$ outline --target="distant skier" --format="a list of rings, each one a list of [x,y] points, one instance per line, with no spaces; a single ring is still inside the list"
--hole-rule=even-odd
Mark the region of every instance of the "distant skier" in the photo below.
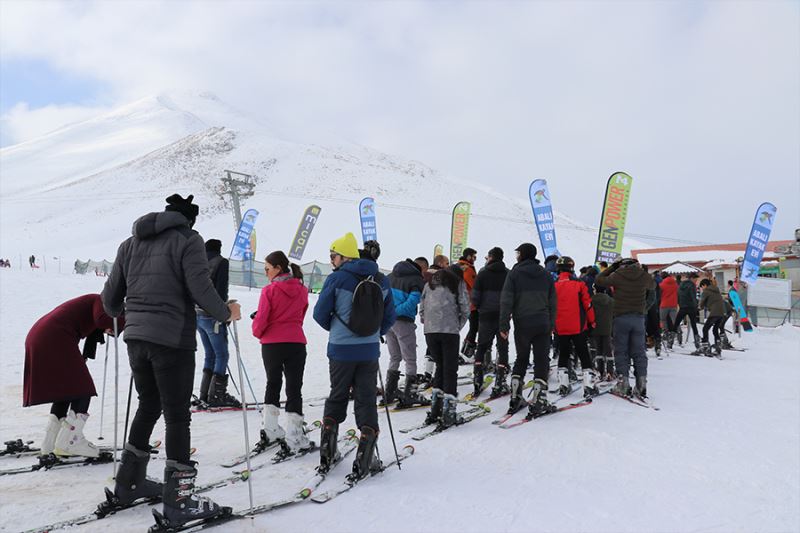
[[[330,245],[330,258],[334,271],[326,279],[313,312],[314,320],[324,329],[330,332],[327,348],[329,362],[330,392],[325,404],[320,450],[320,471],[328,471],[339,456],[337,448],[338,426],[346,419],[348,404],[352,388],[356,423],[361,433],[351,476],[359,479],[368,475],[373,468],[380,468],[374,453],[379,429],[376,398],[377,376],[379,368],[380,340],[394,323],[396,318],[393,299],[388,280],[380,273],[371,251],[359,252],[354,234],[348,233]]]
[[[504,251],[498,247],[494,247],[487,253],[487,264],[478,274],[472,292],[472,302],[476,307],[479,314],[479,325],[477,351],[474,366],[474,394],[477,395],[482,387],[487,363],[487,354],[491,351],[492,343],[496,341],[498,357],[495,372],[495,380],[491,396],[496,397],[507,393],[509,389],[507,382],[509,345],[508,340],[500,335],[500,299],[502,291],[508,272],[504,260]]]
[[[426,418],[427,423],[438,423],[445,428],[458,423],[456,408],[458,402],[457,393],[459,333],[470,317],[470,302],[462,269],[457,265],[448,268],[437,271],[423,291],[420,306],[420,317],[424,327],[425,337],[436,367],[432,383],[431,409]]]
[[[53,402],[40,452],[43,456],[52,453],[62,456],[76,455],[90,457],[99,457],[99,452],[96,446],[86,439],[83,430],[88,418],[88,409],[91,397],[97,395],[91,375],[86,365],[87,359],[94,359],[97,343],[104,343],[104,333],[113,334],[113,320],[105,313],[99,294],[88,294],[70,300],[60,305],[38,320],[29,331],[25,341],[25,362],[23,376],[23,407]],[[80,339],[86,339],[82,354],[79,348]],[[124,327],[124,321],[119,319],[119,328]]]
[[[656,356],[660,358],[662,350],[662,339],[660,323],[660,310],[661,292],[659,284],[660,279],[657,272],[653,274],[654,284],[654,288],[648,290],[648,300],[649,304],[647,310],[645,319],[646,323],[645,327],[646,331],[646,336],[651,340]],[[644,271],[648,272],[648,265],[641,265]]]
[[[582,281],[575,279],[574,272],[575,262],[568,256],[562,256],[556,261],[559,274],[558,279],[555,283],[556,299],[556,312],[555,331],[558,336],[559,348],[558,371],[559,393],[564,396],[572,391],[568,370],[573,349],[581,361],[583,376],[583,393],[586,398],[597,394],[597,378],[587,345],[588,329],[596,327],[595,314],[586,284]]]
[[[281,442],[285,453],[292,454],[308,450],[312,445],[305,433],[303,425],[302,392],[303,379],[307,353],[303,323],[308,307],[308,290],[303,284],[303,274],[298,264],[290,263],[283,251],[274,251],[265,257],[265,270],[269,283],[262,288],[257,311],[252,323],[252,333],[260,341],[262,358],[267,378],[263,424],[259,446],[265,448],[276,442]],[[286,431],[279,425],[281,387],[284,376],[286,381]]]
[[[595,293],[592,299],[592,307],[595,313],[596,326],[591,333],[596,352],[594,366],[602,378],[609,380],[615,379],[614,368],[613,355],[611,347],[611,341],[613,318],[613,311],[614,301],[608,294],[606,288],[596,285],[595,289]]]
[[[659,317],[665,336],[667,348],[672,349],[674,341],[673,325],[677,317],[678,307],[678,283],[670,272],[663,272],[663,278],[659,286],[661,293],[661,297],[659,309]]]
[[[202,407],[230,407],[241,408],[241,403],[227,392],[228,379],[227,370],[229,357],[227,325],[204,311],[201,307],[197,306],[197,328],[205,353],[203,376],[201,381],[199,399]],[[204,244],[208,261],[211,281],[219,297],[224,301],[228,301],[229,261],[221,256],[221,241],[214,239],[210,239]]]
[[[628,397],[633,392],[629,383],[629,370],[632,359],[635,366],[636,384],[635,394],[643,398],[647,397],[647,364],[645,330],[645,312],[652,302],[648,302],[648,290],[655,288],[655,283],[651,275],[643,270],[635,259],[627,258],[619,258],[610,267],[599,274],[596,281],[597,285],[614,289],[614,309],[613,338],[617,379],[615,392]]]
[[[696,281],[699,276],[695,273],[690,273],[687,279],[680,283],[678,294],[679,310],[674,323],[672,331],[674,334],[679,330],[684,319],[688,317],[694,338],[695,349],[700,349],[700,343],[697,326],[698,317]],[[679,335],[679,343],[681,339],[682,335]]]
[[[720,326],[726,317],[726,311],[724,301],[719,288],[713,284],[711,280],[707,279],[700,280],[699,286],[702,292],[698,306],[699,310],[707,309],[708,313],[703,328],[701,345],[699,350],[699,354],[709,356],[721,354],[721,343]],[[712,328],[715,341],[713,348],[709,346],[708,332]]]
[[[432,263],[427,270],[423,270],[423,275],[426,285],[430,283],[433,276],[438,270],[449,267],[449,260],[447,256],[443,255],[436,255]],[[429,386],[432,381],[435,368],[435,364],[431,355],[429,347],[426,346],[426,359],[424,373],[420,378],[419,385],[421,387]]]
[[[531,415],[539,416],[553,409],[547,398],[549,369],[549,349],[556,318],[556,295],[553,280],[536,259],[537,249],[532,243],[524,243],[517,247],[517,262],[507,276],[501,294],[499,327],[502,337],[508,338],[512,317],[514,322],[514,340],[517,356],[513,367],[510,387],[511,395],[509,406],[509,413],[515,413],[527,404],[523,396],[523,384],[530,358],[531,349],[533,349],[534,379],[531,403],[529,410]]]
[[[478,331],[479,319],[479,315],[474,303],[470,302],[469,328],[461,348],[461,353],[465,358],[462,363],[474,362],[477,346],[476,340]],[[470,298],[477,274],[474,264],[477,259],[477,251],[469,247],[464,249],[462,255],[458,262],[458,266],[463,270],[463,277]]]
[[[167,198],[165,211],[146,214],[133,223],[132,236],[121,244],[102,294],[104,308],[109,315],[118,316],[125,310],[127,324],[124,337],[139,400],[117,474],[114,493],[121,503],[129,503],[137,499],[162,494],[164,520],[173,526],[180,526],[190,521],[215,517],[225,510],[208,498],[194,495],[195,480],[197,476],[196,463],[190,459],[190,405],[194,379],[197,323],[195,303],[220,322],[240,319],[240,304],[223,302],[211,283],[203,238],[192,228],[200,211],[191,194],[185,199],[176,193]],[[166,429],[166,460],[163,485],[146,480],[147,465],[150,457],[150,436],[163,411]]]

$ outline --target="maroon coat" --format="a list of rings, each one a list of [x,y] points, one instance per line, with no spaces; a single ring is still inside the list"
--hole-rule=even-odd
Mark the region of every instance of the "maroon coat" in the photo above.
[[[38,320],[28,333],[25,343],[25,359],[23,393],[23,406],[71,400],[97,395],[94,384],[79,346],[80,340],[89,336],[97,330],[113,329],[113,320],[105,313],[99,294],[88,294],[65,302]],[[120,319],[118,328],[124,327],[124,323]]]

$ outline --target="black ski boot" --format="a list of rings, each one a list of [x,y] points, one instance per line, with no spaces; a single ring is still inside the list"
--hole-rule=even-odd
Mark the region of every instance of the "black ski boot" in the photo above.
[[[431,405],[431,401],[419,394],[417,384],[417,375],[406,375],[405,386],[402,396],[398,399],[398,408],[409,408],[416,405],[423,406]]]
[[[346,477],[352,481],[361,480],[369,475],[382,469],[382,465],[376,452],[376,448],[378,432],[374,429],[368,426],[362,426],[359,443],[351,474]]]
[[[548,384],[543,380],[537,378],[534,382],[532,394],[533,395],[532,400],[529,406],[527,418],[531,419],[539,417],[552,412],[557,408],[547,400]]]
[[[734,349],[734,347],[730,341],[725,331],[724,331],[722,332],[721,333],[721,348],[724,350],[729,350]]]
[[[163,515],[153,510],[158,526],[179,527],[189,522],[200,520],[208,520],[232,512],[231,507],[222,507],[206,497],[198,496],[194,494],[197,471],[193,460],[189,465],[180,463],[174,460],[167,460],[164,474],[165,480],[163,487]]]
[[[523,389],[522,377],[516,375],[512,375],[511,382],[511,396],[509,404],[508,414],[514,414],[527,404],[522,395],[522,387]]]
[[[710,348],[710,353],[715,357],[721,357],[721,354],[722,350],[721,345],[719,341],[715,341],[715,342]]]
[[[508,393],[510,389],[506,381],[506,374],[507,370],[506,365],[498,364],[496,368],[496,376],[494,385],[491,392],[490,397],[492,399],[496,398]]]
[[[398,385],[400,377],[400,370],[387,370],[387,374],[385,386],[383,393],[383,397],[379,404],[381,406],[387,405],[392,403],[398,399]]]
[[[463,423],[463,417],[457,413],[456,409],[457,409],[458,400],[454,395],[448,394],[444,394],[443,407],[441,421],[439,427],[444,428]]]
[[[646,376],[640,376],[636,378],[636,384],[634,392],[635,396],[643,399],[647,399],[647,380]]]
[[[473,383],[474,387],[473,398],[479,396],[483,389],[484,383],[484,369],[482,364],[480,361],[476,361],[473,370]]]
[[[320,465],[317,470],[320,473],[327,473],[330,469],[335,461],[340,457],[337,449],[338,429],[339,424],[332,417],[323,417],[320,446]]]
[[[213,370],[209,369],[203,369],[203,376],[201,380],[199,397],[198,398],[202,405],[203,403],[207,404],[208,402],[209,390],[213,374]]]
[[[477,345],[474,341],[470,341],[469,339],[465,338],[462,344],[459,360],[460,365],[470,364],[474,363],[474,358],[476,353]]]
[[[148,499],[152,501],[157,501],[161,499],[163,493],[164,485],[158,481],[147,479],[146,474],[150,456],[149,450],[139,450],[130,443],[126,443],[121,455],[121,463],[116,476],[114,495],[119,505],[126,506],[140,499]]]
[[[227,393],[227,388],[229,376],[228,375],[214,374],[211,379],[209,387],[208,398],[208,403],[209,407],[226,407],[241,408],[242,404],[234,397]]]
[[[434,388],[432,392],[431,409],[428,413],[425,420],[425,424],[434,424],[439,422],[442,416],[443,406],[443,391],[440,389]]]
[[[657,358],[661,359],[662,357],[662,340],[660,336],[656,336],[658,337],[655,337],[655,348],[654,346],[655,353]]]

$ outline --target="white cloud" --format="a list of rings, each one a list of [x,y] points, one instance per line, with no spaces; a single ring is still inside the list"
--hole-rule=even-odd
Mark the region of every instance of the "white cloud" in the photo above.
[[[797,3],[467,2],[280,3],[276,2],[133,2],[80,3],[4,2],[0,22],[1,57],[41,57],[60,68],[103,81],[120,103],[170,88],[211,89],[228,102],[299,130],[328,129],[367,145],[420,160],[460,175],[524,196],[529,179],[547,177],[558,209],[592,224],[598,217],[605,178],[614,170],[626,170],[636,178],[629,222],[630,231],[703,240],[742,240],[749,227],[749,213],[764,199],[774,199],[779,208],[776,235],[787,236],[800,222],[800,154],[800,8]],[[755,175],[757,185],[782,191],[753,193]]]
[[[0,117],[0,130],[2,137],[0,141],[0,146],[5,146],[14,143],[18,143],[44,135],[69,124],[82,121],[98,115],[109,109],[101,107],[89,107],[73,105],[49,105],[31,110],[26,102],[22,102],[15,105]]]

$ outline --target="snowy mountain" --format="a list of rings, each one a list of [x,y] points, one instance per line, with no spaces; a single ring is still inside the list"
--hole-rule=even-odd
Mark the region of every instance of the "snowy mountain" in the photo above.
[[[330,241],[349,230],[360,237],[357,204],[366,195],[377,200],[378,236],[383,245],[385,265],[408,256],[431,255],[435,244],[449,245],[450,210],[457,201],[471,200],[473,212],[468,242],[482,254],[496,244],[509,251],[522,241],[538,242],[525,190],[513,199],[486,187],[454,178],[418,162],[344,142],[310,144],[287,140],[276,129],[228,106],[213,95],[179,93],[146,98],[90,120],[67,126],[45,136],[0,150],[1,256],[19,259],[32,253],[50,257],[112,259],[119,242],[129,235],[132,220],[147,212],[163,209],[165,197],[174,192],[195,195],[202,211],[196,228],[207,238],[220,238],[229,247],[235,230],[228,200],[219,196],[224,169],[255,175],[255,196],[244,201],[245,208],[257,208],[261,213],[257,228],[260,257],[272,250],[288,248],[304,209],[313,202],[323,209],[303,260],[325,258]],[[560,250],[583,264],[591,262],[597,230],[557,213],[556,224]],[[626,249],[648,246],[626,238]]]

